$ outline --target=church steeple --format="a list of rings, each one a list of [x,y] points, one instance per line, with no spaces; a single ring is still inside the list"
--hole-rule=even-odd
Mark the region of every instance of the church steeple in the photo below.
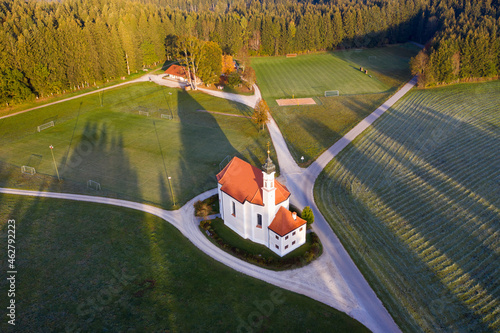
[[[266,162],[262,167],[263,173],[263,182],[264,180],[263,189],[264,189],[269,191],[274,189],[274,175],[276,168],[270,157],[269,142],[267,143],[268,147],[268,151],[267,149],[268,156]]]
[[[267,143],[268,147],[268,151],[267,149],[268,156],[266,162],[262,167],[263,171],[268,174],[275,172],[275,166],[270,158],[269,142]]]

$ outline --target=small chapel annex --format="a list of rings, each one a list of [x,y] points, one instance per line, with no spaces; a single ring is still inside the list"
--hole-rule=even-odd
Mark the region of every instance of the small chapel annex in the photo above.
[[[224,224],[244,238],[266,246],[281,257],[285,255],[304,244],[306,240],[306,221],[289,211],[289,201],[290,193],[287,188],[275,179],[275,166],[269,156],[268,151],[268,157],[261,170],[235,156],[217,176],[220,211]]]

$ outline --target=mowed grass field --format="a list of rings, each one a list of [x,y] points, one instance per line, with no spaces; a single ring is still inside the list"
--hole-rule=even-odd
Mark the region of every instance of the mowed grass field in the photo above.
[[[135,84],[107,91],[103,95],[95,94],[0,120],[0,185],[33,189],[45,189],[121,197],[136,201],[144,201],[172,208],[175,202],[178,206],[196,195],[216,186],[215,175],[220,171],[219,164],[227,156],[237,155],[258,166],[264,161],[268,134],[264,131],[259,132],[257,126],[249,119],[200,112],[196,110],[207,110],[247,116],[253,111],[248,107],[201,93],[187,93],[180,90],[163,87],[148,82]],[[21,176],[21,165],[35,167],[37,176]],[[86,189],[88,180],[99,182],[103,191],[99,192]],[[53,152],[62,182],[58,183],[49,145],[54,147]],[[37,126],[54,120],[55,126],[37,133]],[[173,120],[162,119],[161,114],[173,115]],[[138,113],[142,110],[149,113],[149,117]],[[100,108],[101,98],[104,104]]]
[[[279,126],[286,140],[290,152],[297,163],[304,167],[309,164],[344,135],[358,123],[386,101],[390,97],[390,93],[381,93],[377,94],[370,94],[321,98],[317,99],[321,101],[321,105],[275,107],[271,108],[272,115]],[[304,158],[304,164],[300,163],[302,155]]]
[[[367,279],[404,332],[498,332],[500,328],[500,166],[500,112],[500,80],[491,83],[467,84],[410,92],[330,163],[317,180],[314,190],[316,201],[325,217]]]
[[[339,90],[340,95],[346,95],[390,92],[401,82],[407,79],[409,74],[408,63],[411,57],[415,56],[420,49],[411,43],[401,45],[393,45],[381,48],[350,50],[301,55],[294,58],[278,57],[257,57],[251,59],[251,64],[257,75],[257,82],[265,99],[272,105],[272,100],[282,98],[323,96],[325,90]],[[360,66],[368,70],[369,76],[360,71]]]
[[[175,228],[158,217],[133,210],[110,206],[53,199],[0,195],[0,236],[2,248],[7,248],[7,219],[16,219],[16,326],[8,325],[5,315],[9,300],[7,296],[8,282],[4,277],[0,282],[0,289],[5,293],[0,299],[4,317],[0,324],[0,331],[5,332],[253,332],[261,331],[274,332],[282,331],[291,332],[329,332],[333,328],[341,332],[369,332],[365,327],[345,314],[318,302],[249,277],[230,269],[202,253]],[[2,260],[0,266],[3,273],[7,271],[7,260]]]
[[[271,108],[271,112],[287,142],[289,149],[298,163],[304,155],[304,167],[310,163],[386,100],[403,84],[411,78],[409,59],[418,53],[419,47],[409,43],[378,48],[341,51],[303,55],[293,58],[280,57],[252,58],[252,66],[256,69],[258,83],[264,98]],[[275,100],[279,98],[291,98],[296,97],[313,97],[319,105],[278,107]],[[340,97],[324,97],[324,90],[340,90]],[[360,66],[368,70],[371,77],[359,71]]]

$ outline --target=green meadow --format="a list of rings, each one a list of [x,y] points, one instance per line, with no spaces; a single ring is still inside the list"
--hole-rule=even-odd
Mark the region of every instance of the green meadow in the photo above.
[[[500,328],[500,303],[498,278],[500,270],[500,160],[498,152],[500,145],[500,115],[497,108],[500,103],[500,80],[491,83],[467,84],[424,90],[413,90],[388,111],[329,164],[317,180],[314,190],[316,201],[321,211],[381,300],[404,332],[497,332]]]
[[[298,163],[304,155],[305,166],[310,163],[386,100],[403,84],[411,78],[409,59],[418,53],[419,48],[412,43],[369,49],[355,49],[331,52],[299,55],[295,58],[277,57],[252,58],[252,66],[256,69],[258,83],[264,98],[269,104],[272,114],[285,138],[292,154]],[[318,105],[296,106],[277,106],[276,99],[283,98],[313,97]],[[325,90],[339,90],[340,97],[324,97]],[[360,67],[368,70],[368,75],[361,72]]]
[[[326,332],[334,328],[343,332],[369,332],[365,327],[347,315],[328,306],[239,273],[223,265],[202,253],[174,227],[156,216],[133,210],[104,205],[53,199],[0,195],[0,239],[7,239],[7,219],[16,219],[16,325],[14,331],[5,318],[0,324],[0,331],[7,332],[212,332],[286,331],[291,332],[317,331]],[[0,282],[0,289],[6,293],[0,299],[0,306],[5,310],[9,301],[7,296],[8,282],[4,277]],[[7,260],[2,260],[0,266],[2,272],[7,271]]]
[[[264,131],[260,131],[250,119],[202,112],[197,110],[207,110],[246,116],[250,116],[253,110],[243,105],[196,92],[187,93],[180,90],[163,87],[150,83],[138,83],[54,105],[0,120],[0,185],[32,189],[50,189],[59,191],[111,196],[152,203],[168,208],[181,205],[196,195],[216,186],[215,175],[220,169],[220,164],[226,157],[239,156],[258,166],[264,161],[268,134]],[[21,175],[22,165],[34,167],[38,173],[34,176]],[[101,191],[94,191],[86,187],[89,180],[100,183]],[[54,120],[55,125],[37,133],[37,126]],[[57,182],[57,175],[49,145],[53,146],[54,157],[62,182]],[[162,118],[163,114],[173,119]]]
[[[411,44],[402,44],[370,49],[355,49],[339,51],[299,55],[295,58],[277,57],[260,57],[252,58],[251,63],[256,72],[259,86],[265,99],[270,100],[282,98],[303,97],[324,96],[324,92],[328,90],[338,90],[341,95],[348,95],[390,92],[403,81],[407,80],[409,73],[408,63],[410,58],[418,54],[419,48]],[[368,75],[360,71],[360,66],[369,71]]]

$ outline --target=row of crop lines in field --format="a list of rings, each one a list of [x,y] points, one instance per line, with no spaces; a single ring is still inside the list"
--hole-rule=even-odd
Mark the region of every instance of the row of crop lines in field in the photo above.
[[[484,331],[500,329],[500,286],[497,278],[500,274],[500,158],[498,153],[500,116],[496,106],[500,104],[499,81],[486,84],[460,86],[412,92],[393,108],[360,139],[346,149],[337,160],[331,163],[317,183],[315,194],[323,213],[404,331],[431,331],[442,330],[465,331]]]

